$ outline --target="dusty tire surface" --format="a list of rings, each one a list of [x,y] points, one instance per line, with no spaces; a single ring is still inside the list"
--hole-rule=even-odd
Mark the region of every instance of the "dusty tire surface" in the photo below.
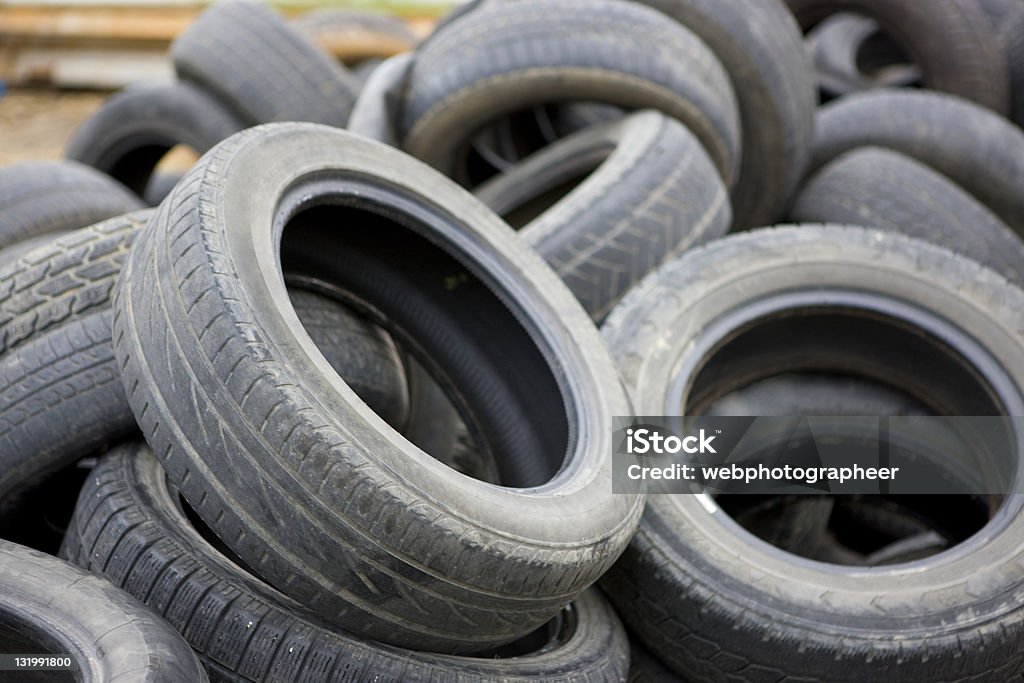
[[[546,622],[614,563],[637,523],[643,498],[612,495],[605,462],[611,430],[597,427],[629,407],[608,355],[585,312],[546,265],[482,204],[442,176],[396,150],[348,133],[308,124],[277,124],[244,131],[215,148],[172,193],[137,242],[117,290],[115,343],[132,409],[171,477],[201,518],[260,576],[337,625],[392,644],[444,651],[474,651],[509,642]],[[361,402],[299,329],[279,279],[279,258],[308,275],[342,285],[381,309],[406,338],[428,347],[423,357],[444,365],[469,398],[465,405],[507,456],[512,489],[491,486],[457,474],[407,442]],[[257,226],[265,220],[284,233],[280,255]],[[329,230],[330,224],[357,219],[366,230]],[[268,190],[255,200],[246,188],[257,175]],[[374,261],[384,257],[391,274],[381,280]],[[180,391],[195,392],[195,401],[179,401]],[[216,412],[197,411],[193,405],[217,406]],[[199,206],[217,204],[216,218]],[[576,420],[587,420],[588,430],[575,430]],[[434,248],[419,231],[445,246]]]
[[[201,154],[220,141],[246,126],[204,91],[191,84],[176,82],[147,87],[130,87],[112,96],[76,130],[65,151],[66,157],[93,167],[111,176],[142,197],[159,160],[176,145],[184,145]]]
[[[92,683],[103,683],[128,680],[150,683],[205,683],[208,678],[187,643],[150,609],[106,580],[45,554],[0,539],[0,641],[6,651],[22,654],[48,652],[70,655],[76,670],[75,679]]]
[[[1024,193],[1019,192],[1024,183],[1024,132],[1001,117],[969,102],[939,93],[919,91],[881,90],[845,97],[822,108],[818,115],[811,172],[856,147],[875,146],[890,149],[910,157],[936,170],[976,197],[1018,234],[1024,235]]]
[[[461,166],[473,133],[490,122],[534,105],[568,101],[595,101],[631,109],[653,108],[680,120],[700,139],[728,186],[735,180],[741,153],[741,134],[735,95],[726,71],[710,49],[694,33],[650,8],[616,0],[570,0],[554,4],[532,0],[486,3],[443,26],[417,51],[397,124],[401,148],[461,182],[467,182]],[[650,51],[651,43],[663,46],[663,51]]]
[[[621,121],[584,129],[532,155],[505,173],[476,188],[475,195],[504,217],[553,191],[556,196],[563,194],[559,187],[593,170],[583,181],[520,229],[523,239],[549,263],[596,321],[603,319],[626,291],[662,262],[691,247],[725,234],[732,221],[727,189],[699,141],[684,126],[656,111],[633,113]]]
[[[0,169],[0,249],[40,235],[78,229],[118,215],[144,208],[142,201],[122,185],[100,172],[77,162],[33,162],[10,165]]]
[[[790,213],[791,220],[801,222],[857,225],[898,232],[943,246],[991,268],[1019,286],[1024,284],[1024,241],[975,198],[942,175],[904,155],[881,148],[862,147],[842,155],[818,171],[801,190]]]
[[[221,0],[208,9],[175,39],[170,52],[178,77],[206,88],[250,125],[276,121],[308,121],[341,127],[345,125],[359,87],[357,81],[338,63],[307,40],[273,9],[261,3],[244,0]]]
[[[964,680],[1003,681],[1019,676],[1024,668],[1019,642],[1024,620],[1018,604],[1004,600],[1016,581],[1024,523],[1019,515],[1020,499],[1012,495],[983,531],[959,548],[913,563],[864,570],[807,561],[763,543],[741,529],[708,496],[650,496],[641,528],[622,559],[602,582],[632,633],[681,676],[714,681],[783,679],[788,676],[837,681],[857,681],[895,676],[902,681]],[[713,338],[735,328],[736,316],[726,328],[709,331],[708,322],[728,315],[751,316],[750,302],[775,300],[783,311],[786,292],[802,289],[827,307],[843,305],[828,298],[851,287],[872,297],[864,312],[887,301],[911,302],[911,309],[885,315],[919,315],[922,327],[951,324],[940,337],[973,363],[998,362],[980,373],[983,382],[946,389],[948,405],[930,406],[941,414],[1019,414],[1024,375],[1021,328],[1024,293],[990,270],[939,247],[896,234],[853,228],[803,226],[752,232],[706,245],[665,267],[624,300],[603,328],[633,396],[636,414],[663,414],[670,403],[677,411],[700,410],[690,402],[712,382],[725,389],[730,373],[743,370],[730,363],[688,384],[686,353],[699,355],[714,347]],[[930,400],[936,397],[930,389],[958,382],[918,367],[892,383],[930,380],[934,387],[915,387]],[[899,351],[891,344],[893,362],[911,364],[930,347],[915,336]],[[968,622],[951,617],[970,609],[979,619]],[[1001,389],[983,399],[990,381],[1000,382]],[[682,395],[670,388],[679,380],[687,387]],[[807,362],[800,356],[789,359],[790,366]],[[856,342],[847,335],[835,338],[844,343]]]
[[[264,681],[323,683],[369,676],[386,681],[450,681],[470,679],[484,681],[619,681],[624,677],[629,658],[625,632],[610,606],[594,589],[584,593],[565,617],[559,617],[534,649],[524,648],[519,655],[459,657],[421,653],[373,643],[332,627],[240,567],[208,541],[189,517],[156,458],[144,444],[122,446],[103,457],[85,485],[61,555],[84,567],[100,573],[162,614],[196,648],[213,681]]]
[[[877,21],[880,27],[904,49],[921,70],[923,83],[930,88],[962,97],[1004,115],[1008,112],[1010,102],[1007,60],[998,43],[995,29],[982,7],[971,0],[952,0],[934,5],[913,0],[785,0],[801,25],[806,28],[836,12],[847,11],[865,15]]]

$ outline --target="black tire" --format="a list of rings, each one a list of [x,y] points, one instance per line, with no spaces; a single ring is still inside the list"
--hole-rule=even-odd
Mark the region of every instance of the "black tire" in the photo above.
[[[20,241],[46,234],[78,229],[109,218],[144,208],[142,201],[122,185],[96,170],[76,162],[35,162],[12,165],[0,168],[0,250]]]
[[[624,677],[629,660],[627,638],[613,610],[595,590],[585,592],[565,615],[556,619],[564,624],[562,634],[551,623],[534,636],[536,646],[517,645],[520,655],[492,653],[475,659],[415,652],[364,640],[331,627],[304,608],[245,571],[213,545],[195,525],[152,452],[144,445],[129,445],[116,450],[101,459],[84,488],[61,555],[99,573],[146,602],[166,618],[195,648],[214,681],[233,682],[276,680],[282,683],[321,683],[367,679],[383,681],[619,681]]]
[[[644,4],[663,12],[691,30],[707,44],[722,63],[735,89],[742,127],[742,159],[733,195],[734,230],[772,224],[779,219],[803,176],[810,158],[817,98],[813,67],[805,51],[801,31],[782,0],[640,0]]]
[[[399,147],[397,120],[413,58],[413,53],[404,53],[388,59],[375,69],[365,83],[354,105],[347,128],[350,132],[382,142],[393,147]]]
[[[1009,107],[1009,87],[1006,57],[1000,48],[990,20],[976,0],[950,0],[938,3],[929,3],[916,0],[785,0],[801,25],[806,29],[834,13],[846,11],[868,16],[909,55],[921,71],[923,84],[927,87],[971,100],[1000,114],[1006,114]]]
[[[398,151],[349,133],[308,124],[277,124],[240,133],[214,149],[171,194],[134,248],[117,293],[116,348],[133,411],[175,483],[202,518],[258,575],[337,625],[385,642],[448,652],[479,650],[506,643],[540,626],[597,579],[616,558],[635,527],[643,499],[612,495],[607,468],[611,416],[630,409],[592,322],[553,272],[483,205],[439,174]],[[421,347],[416,359],[442,368],[465,399],[465,410],[495,444],[515,492],[466,478],[425,455],[359,404],[300,330],[278,277],[262,270],[262,258],[348,290],[377,307],[404,348]],[[280,258],[268,241],[251,261],[238,248],[271,232],[252,228],[276,221],[283,234]],[[353,220],[361,229],[330,230]],[[267,190],[253,197],[253,182]]]
[[[1002,35],[1009,65],[1012,95],[1012,103],[1011,118],[1019,126],[1024,127],[1024,11],[1018,11],[1010,21]]]
[[[128,680],[143,683],[204,683],[209,680],[188,644],[151,610],[107,581],[46,554],[0,540],[0,650],[6,653],[70,656],[74,672],[67,675],[85,683],[102,683]],[[52,678],[27,678],[33,674],[21,673],[19,680],[56,680]]]
[[[291,25],[300,33],[323,50],[350,65],[360,64],[367,60],[388,58],[394,55],[414,49],[418,41],[416,35],[404,21],[393,16],[376,12],[328,7],[308,11],[291,21]]]
[[[110,296],[132,242],[151,212],[143,211],[112,219],[62,236],[0,267],[0,284],[2,288],[0,328],[0,511],[5,519],[16,509],[25,494],[62,468],[136,433],[137,428],[127,403],[112,347]]]
[[[971,195],[940,174],[904,155],[881,148],[864,147],[845,153],[818,171],[802,189],[790,214],[792,221],[857,225],[902,233],[938,244],[991,268],[1019,286],[1024,285],[1024,241]]]
[[[1024,132],[1001,117],[961,99],[937,93],[900,90],[879,90],[849,96],[823,107],[819,112],[811,170],[815,171],[847,151],[864,146],[884,147],[908,156],[936,170],[976,197],[1018,234],[1024,235],[1024,172]]]
[[[340,127],[345,125],[359,87],[357,82],[341,65],[310,43],[273,9],[261,3],[242,0],[220,0],[208,9],[176,38],[171,48],[171,55],[178,77],[207,89],[249,124],[277,121],[309,121]]]
[[[909,62],[910,58],[900,59],[901,49],[883,33],[873,19],[853,14],[841,13],[830,16],[807,33],[807,46],[815,66],[819,88],[825,97],[834,98],[865,90],[881,87],[908,87],[920,83],[921,69]],[[866,71],[861,65],[865,60],[873,64],[885,64],[880,68]],[[873,54],[863,54],[869,51]]]
[[[630,654],[630,663],[628,683],[682,683],[684,680],[665,667],[660,661],[638,642],[631,641]]]
[[[606,323],[604,332],[633,395],[636,414],[698,414],[706,393],[725,390],[745,371],[743,357],[756,358],[762,377],[779,369],[764,365],[780,344],[794,350],[785,364],[791,370],[824,362],[806,353],[832,347],[835,362],[856,366],[863,377],[873,374],[862,354],[873,354],[882,380],[910,391],[941,415],[1021,414],[1024,383],[1024,293],[990,270],[937,246],[895,234],[863,229],[805,226],[761,231],[717,241],[667,265],[627,297]],[[1024,522],[1021,495],[1009,495],[986,529],[954,550],[911,563],[871,569],[814,563],[776,549],[741,529],[707,495],[650,496],[641,528],[628,550],[602,583],[632,632],[681,676],[699,680],[792,680],[1007,681],[1022,675],[1024,656],[1019,645],[1024,625],[1019,604],[1004,597],[1018,585]],[[753,315],[760,321],[738,336],[731,336]],[[856,334],[835,330],[848,316]],[[788,327],[771,338],[771,320]],[[800,321],[830,324],[798,331]],[[914,316],[913,332],[899,331]],[[819,306],[824,319],[807,312]],[[710,320],[730,320],[714,329]],[[725,347],[715,340],[732,338]]]
[[[75,131],[65,151],[67,157],[98,169],[119,181],[140,196],[144,194],[154,170],[162,157],[176,145],[184,145],[201,154],[220,141],[245,127],[244,123],[223,107],[202,89],[188,83],[176,82],[146,87],[130,87],[112,96]]]
[[[595,321],[601,321],[623,294],[664,261],[693,246],[725,234],[732,222],[728,191],[699,141],[682,125],[656,111],[642,111],[617,122],[589,128],[558,141],[475,189],[476,196],[507,220],[525,210],[539,215],[530,218],[519,233],[556,271]],[[583,177],[583,181],[566,192],[565,186]]]
[[[736,177],[741,152],[740,127],[735,95],[727,74],[711,50],[692,32],[648,8],[619,0],[518,0],[514,2],[485,3],[437,31],[417,52],[397,126],[402,148],[463,183],[469,182],[463,160],[474,133],[484,125],[533,105],[572,101],[589,101],[619,105],[629,109],[654,108],[682,121],[701,141],[729,186]],[[652,43],[661,46],[657,52],[650,49]]]

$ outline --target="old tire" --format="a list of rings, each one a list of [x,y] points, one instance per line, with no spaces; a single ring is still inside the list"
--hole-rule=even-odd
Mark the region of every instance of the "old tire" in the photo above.
[[[936,4],[924,3],[913,0],[785,0],[804,29],[837,12],[846,11],[867,16],[877,21],[882,30],[903,48],[921,70],[923,83],[926,87],[969,99],[1000,114],[1007,114],[1009,107],[1009,83],[1006,57],[998,44],[995,31],[985,11],[974,0],[953,0]]]
[[[938,244],[991,268],[1019,286],[1024,284],[1024,241],[977,200],[944,176],[904,155],[880,148],[863,147],[842,155],[818,171],[807,183],[794,203],[790,219],[801,222],[858,225],[902,233]]]
[[[908,156],[936,170],[976,197],[1018,234],[1024,235],[1024,194],[1019,189],[1024,186],[1024,132],[1001,117],[969,102],[943,94],[918,91],[880,90],[849,96],[823,107],[818,117],[811,171],[816,170],[855,147],[872,146],[887,148]]]
[[[0,249],[24,240],[50,233],[79,229],[106,219],[143,208],[142,201],[122,185],[96,170],[76,162],[35,162],[12,165],[0,168]]]
[[[571,101],[595,101],[631,109],[653,108],[682,121],[700,140],[729,186],[733,185],[741,156],[740,126],[734,93],[727,74],[711,50],[692,32],[651,9],[619,0],[518,0],[514,2],[485,3],[441,28],[417,50],[397,127],[402,148],[462,183],[469,183],[463,161],[474,133],[486,124],[533,105]],[[658,51],[649,50],[652,43],[663,47]]]
[[[965,680],[1004,681],[1020,675],[1024,664],[1019,642],[1024,625],[1018,604],[1004,598],[1018,583],[1024,522],[1020,495],[1010,495],[983,531],[951,551],[910,563],[865,570],[806,561],[767,545],[740,528],[706,495],[650,496],[640,532],[603,584],[631,630],[680,675],[709,680],[760,680],[804,677],[834,681],[897,678],[902,681]],[[856,335],[831,333],[837,361],[855,365],[863,377],[873,373],[858,347],[867,334],[888,336],[871,347],[887,368],[931,362],[881,377],[912,392],[940,414],[1020,414],[1024,382],[1024,344],[1018,332],[1024,320],[1024,293],[990,270],[936,246],[896,234],[852,228],[807,226],[760,231],[718,241],[667,265],[626,298],[603,329],[634,398],[636,414],[689,414],[700,411],[698,394],[724,389],[743,370],[738,353],[747,334],[804,306],[804,313],[784,323],[833,320],[830,311],[843,310],[858,327]],[[760,321],[738,338],[740,345],[717,346],[715,340],[734,333],[752,315]],[[823,344],[817,334],[785,335],[788,342]],[[822,362],[801,353],[790,355],[789,367]],[[746,351],[771,355],[766,336]],[[912,317],[914,333],[903,341],[897,329]],[[880,310],[895,323],[869,321]],[[968,368],[943,373],[944,363]],[[969,621],[954,617],[968,611],[977,617]],[[857,291],[859,303],[844,294]]]
[[[344,126],[359,88],[357,82],[341,65],[310,43],[273,9],[261,3],[242,0],[221,0],[208,9],[176,38],[171,48],[171,55],[178,77],[207,89],[250,125],[275,121],[310,121],[340,127]]]
[[[455,657],[404,650],[368,641],[331,627],[305,609],[247,572],[216,548],[195,525],[150,449],[143,444],[123,446],[103,457],[85,485],[61,555],[103,575],[162,614],[196,649],[214,681],[234,682],[273,680],[285,683],[324,683],[368,676],[388,680],[419,681],[447,680],[458,676],[476,681],[620,681],[629,662],[625,633],[611,608],[594,589],[583,594],[567,614],[567,637],[557,632],[540,639],[534,650],[522,649],[518,656]]]
[[[434,171],[393,149],[351,134],[307,124],[277,124],[239,133],[210,152],[165,202],[136,245],[117,292],[116,348],[133,411],[173,480],[206,523],[260,576],[337,625],[384,642],[440,651],[479,650],[511,641],[544,623],[597,579],[615,559],[636,526],[642,499],[612,495],[606,467],[611,416],[630,409],[591,321],[556,276],[486,207]],[[505,456],[514,491],[477,482],[454,472],[415,448],[362,405],[301,332],[275,271],[280,268],[268,231],[254,227],[275,221],[285,234],[279,258],[307,275],[346,288],[383,311],[392,328],[424,350],[417,358],[443,367],[466,399],[463,407]],[[198,399],[184,400],[169,387],[184,387]],[[331,230],[340,221],[370,228]],[[256,197],[249,190],[254,181],[267,190]]]
[[[65,151],[66,157],[93,167],[111,176],[142,197],[147,190],[147,186],[160,159],[176,145],[184,145],[201,154],[220,141],[246,126],[202,89],[188,83],[176,82],[148,87],[130,87],[112,96],[75,131]]]
[[[725,234],[732,222],[728,191],[699,141],[681,124],[655,111],[630,114],[625,119],[580,131],[549,146],[477,188],[474,194],[500,215],[511,216],[553,193],[557,201],[521,228],[520,235],[552,266],[596,322],[603,319],[624,293],[665,260],[693,246]],[[560,188],[583,176],[587,177],[568,192]]]
[[[109,582],[53,557],[0,539],[0,648],[9,653],[44,655],[49,653],[71,656],[75,680],[91,683],[104,683],[129,680],[144,683],[205,683],[208,678],[187,643],[151,610]]]

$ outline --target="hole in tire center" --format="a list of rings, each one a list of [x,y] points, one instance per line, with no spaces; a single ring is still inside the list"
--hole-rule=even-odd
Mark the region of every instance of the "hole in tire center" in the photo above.
[[[878,29],[866,37],[860,44],[855,55],[855,64],[858,71],[867,76],[876,79],[884,75],[885,71],[891,71],[897,68],[906,68],[914,65],[914,61],[898,42],[882,30]]]
[[[997,415],[1006,414],[993,389],[968,359],[942,341],[908,323],[868,311],[824,308],[786,311],[752,322],[733,331],[706,355],[683,400],[690,414],[731,415]],[[747,531],[780,549],[807,558],[840,565],[869,566],[908,562],[931,556],[968,540],[994,517],[1002,502],[1001,497],[965,494],[936,495],[855,496],[726,494],[715,497],[719,506]]]
[[[428,229],[424,222],[449,219],[428,212],[416,219],[356,198],[360,206],[345,205],[340,203],[322,204],[298,212],[285,226],[281,240],[282,271],[323,282],[368,303],[374,313],[373,323],[385,328],[409,363],[410,397],[404,436],[437,459],[451,466],[460,421],[472,445],[470,459],[488,459],[479,469],[491,468],[503,486],[532,487],[548,482],[563,465],[569,446],[569,419],[558,380],[534,339],[494,291],[499,285],[484,281],[451,254],[419,233]]]
[[[37,632],[37,627],[17,615],[0,613],[0,653],[41,656],[58,655],[69,656],[66,651],[50,638]],[[22,670],[18,672],[16,680],[20,683],[69,683],[76,680],[75,671],[61,670]]]

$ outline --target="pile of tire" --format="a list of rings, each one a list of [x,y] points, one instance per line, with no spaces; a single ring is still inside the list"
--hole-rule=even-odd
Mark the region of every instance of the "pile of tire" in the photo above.
[[[0,654],[67,657],[76,680],[281,682],[376,681],[1010,681],[1024,676],[1024,496],[728,496],[613,493],[614,418],[635,415],[1024,415],[1024,132],[1011,120],[1024,61],[1008,26],[1024,16],[1024,0],[476,0],[456,8],[421,42],[394,21],[328,11],[290,21],[261,3],[221,0],[201,15],[172,45],[176,82],[131,87],[113,96],[75,133],[64,161],[0,167]],[[160,160],[181,146],[199,158],[183,175],[162,174]],[[349,50],[330,41],[370,33],[379,50]]]

